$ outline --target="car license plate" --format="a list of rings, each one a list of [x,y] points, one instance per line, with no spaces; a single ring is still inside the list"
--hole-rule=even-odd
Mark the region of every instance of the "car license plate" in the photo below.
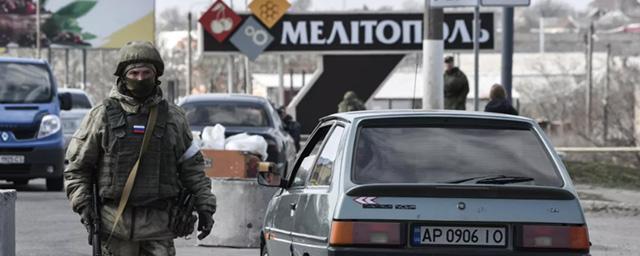
[[[24,156],[20,155],[0,155],[0,164],[22,164],[26,161],[25,160]]]
[[[427,245],[450,245],[473,246],[483,246],[502,247],[506,246],[507,237],[506,228],[504,227],[469,227],[441,226],[413,226],[413,232],[412,245],[416,246]]]

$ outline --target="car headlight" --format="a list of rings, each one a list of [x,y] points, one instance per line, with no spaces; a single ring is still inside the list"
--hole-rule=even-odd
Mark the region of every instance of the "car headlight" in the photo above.
[[[37,137],[38,139],[46,137],[54,134],[61,130],[61,122],[59,117],[55,115],[48,114],[42,118],[39,130]]]

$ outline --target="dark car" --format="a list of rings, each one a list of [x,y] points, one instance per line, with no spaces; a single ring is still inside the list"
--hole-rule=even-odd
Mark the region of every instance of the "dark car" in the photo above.
[[[265,98],[256,96],[232,94],[206,94],[202,95],[195,95],[184,98],[179,105],[185,110],[188,121],[191,127],[192,131],[201,133],[204,127],[219,124],[225,126],[225,135],[226,137],[245,132],[251,135],[260,135],[265,139],[268,145],[267,152],[268,156],[267,161],[272,162],[277,164],[279,170],[284,171],[288,165],[288,163],[294,159],[296,154],[294,142],[290,135],[285,131],[281,120],[277,112]]]
[[[257,181],[262,185],[281,187],[269,202],[263,222],[261,256],[292,255],[338,255],[361,256],[392,255],[541,255],[588,256],[590,247],[588,230],[579,200],[568,173],[541,128],[531,119],[507,115],[466,112],[386,111],[365,111],[336,114],[322,119],[289,173],[282,179],[274,172],[262,169]]]

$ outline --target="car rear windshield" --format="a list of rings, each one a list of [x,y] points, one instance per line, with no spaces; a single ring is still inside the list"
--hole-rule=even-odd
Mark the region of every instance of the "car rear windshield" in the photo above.
[[[500,178],[501,182],[508,178],[512,178],[509,182],[489,184],[533,185],[562,187],[563,183],[549,155],[537,134],[529,127],[516,127],[484,126],[477,124],[462,125],[436,124],[426,125],[395,125],[391,127],[378,125],[359,127],[353,165],[353,179],[355,183],[363,184],[370,183],[473,183],[484,178]]]
[[[244,103],[233,103],[225,102],[223,103],[209,103],[187,104],[182,106],[186,113],[187,118],[191,126],[212,126],[218,124],[228,127],[265,127],[270,126],[270,121],[264,107],[258,104]]]
[[[15,63],[4,63],[0,62],[0,103],[42,103],[51,101],[52,95],[52,85],[48,71],[43,65]]]

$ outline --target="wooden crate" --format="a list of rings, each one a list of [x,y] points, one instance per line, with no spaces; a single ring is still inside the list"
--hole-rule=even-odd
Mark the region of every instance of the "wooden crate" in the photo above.
[[[255,168],[250,168],[249,166],[257,165],[259,159],[255,156],[242,151],[226,150],[211,150],[203,149],[201,151],[204,157],[205,163],[205,172],[208,177],[217,178],[256,178],[256,172]]]

